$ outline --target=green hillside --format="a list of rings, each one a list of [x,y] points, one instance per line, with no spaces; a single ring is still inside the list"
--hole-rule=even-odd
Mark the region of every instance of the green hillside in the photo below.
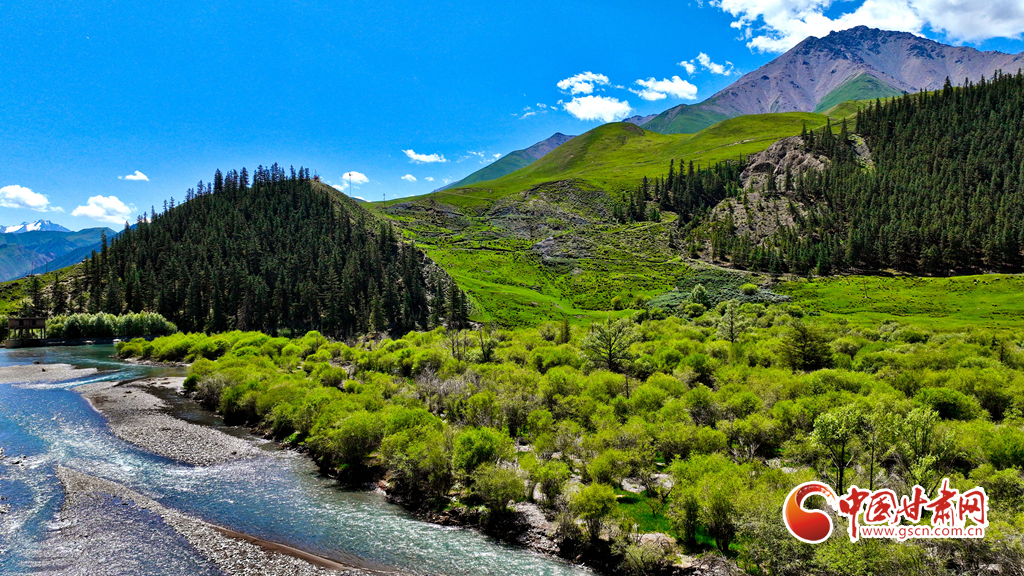
[[[461,188],[437,192],[405,200],[414,202],[427,201],[440,202],[466,208],[488,206],[496,199],[549,182],[569,180],[612,194],[633,189],[645,176],[653,178],[664,173],[670,160],[707,164],[744,157],[762,150],[778,139],[799,134],[803,127],[814,128],[825,125],[828,116],[821,114],[793,112],[793,113],[753,115],[729,119],[694,134],[661,134],[649,131],[628,123],[612,123],[603,125],[573,139],[527,167],[499,179]]]
[[[840,104],[852,101],[865,100],[873,100],[877,98],[886,98],[901,95],[902,91],[896,89],[868,74],[862,74],[848,80],[820,100],[814,111],[819,112],[825,112]]]
[[[445,186],[440,190],[452,189],[471,185],[480,182],[492,180],[496,179],[516,171],[527,166],[533,162],[533,159],[529,158],[524,150],[517,150],[502,157],[494,162],[456,182],[449,186]]]
[[[692,134],[729,118],[729,115],[710,109],[711,100],[700,104],[690,105],[680,105],[663,112],[642,126],[644,129],[665,134]]]
[[[392,219],[465,289],[475,304],[476,318],[508,325],[522,325],[565,314],[579,319],[602,317],[612,310],[614,297],[628,304],[639,296],[650,297],[670,289],[689,270],[672,238],[678,216],[665,210],[656,221],[621,223],[613,220],[613,208],[628,194],[632,194],[644,177],[657,178],[666,175],[670,161],[706,166],[725,160],[737,160],[762,150],[780,138],[798,135],[804,127],[824,126],[827,116],[808,112],[746,116],[727,120],[692,135],[664,135],[626,123],[606,124],[577,137],[527,167],[493,181],[371,207]]]

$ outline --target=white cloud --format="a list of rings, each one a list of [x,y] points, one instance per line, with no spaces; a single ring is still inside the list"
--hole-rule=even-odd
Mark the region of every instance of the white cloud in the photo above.
[[[444,178],[442,181],[442,183],[446,185],[452,182],[452,179],[450,178]]]
[[[119,176],[118,179],[133,181],[149,181],[149,178],[144,174],[137,170],[132,174],[124,176]]]
[[[500,159],[502,155],[501,153],[494,153],[493,156],[494,160]]]
[[[608,77],[602,74],[593,73],[588,71],[562,80],[557,83],[558,88],[572,95],[581,94],[592,94],[594,90],[595,85],[599,86],[608,85],[610,81]]]
[[[127,205],[115,196],[106,196],[98,195],[89,198],[86,205],[75,208],[71,216],[82,216],[99,221],[114,224],[123,224],[131,219],[132,214],[137,210],[134,205]]]
[[[748,40],[747,46],[753,50],[764,52],[784,52],[809,36],[823,36],[832,31],[842,30],[861,25],[877,28],[919,33],[926,27],[941,33],[953,42],[975,42],[995,37],[1018,38],[1024,33],[1024,4],[1019,0],[990,0],[986,1],[956,0],[866,0],[856,7],[833,18],[823,15],[833,4],[832,0],[712,0],[712,5],[737,18],[730,26],[741,31]]]
[[[570,102],[563,104],[564,109],[577,119],[589,121],[598,120],[605,122],[613,122],[626,117],[633,111],[628,102],[611,97],[597,96],[574,97]]]
[[[697,98],[697,87],[687,81],[683,80],[678,76],[673,76],[671,80],[667,79],[659,80],[652,78],[645,80],[637,80],[636,84],[640,85],[643,89],[630,89],[630,91],[638,95],[645,100],[652,101],[665,99],[667,95],[682,99],[693,100]]]
[[[348,189],[350,186],[354,188],[370,182],[367,176],[357,171],[350,171],[343,174],[341,178],[341,184],[332,186],[340,191],[348,193]]]
[[[733,67],[732,63],[728,61],[723,65],[714,63],[706,53],[700,52],[696,58],[703,68],[709,71],[713,74],[727,76],[733,74]]]
[[[45,195],[37,193],[28,188],[17,185],[10,185],[0,188],[0,207],[13,208],[28,209],[41,212],[50,211],[64,211],[58,207],[50,207],[48,198]]]
[[[412,175],[411,174],[407,174],[403,176],[402,175],[401,179],[408,182],[416,182],[417,179]]]
[[[445,156],[435,153],[431,154],[417,154],[411,149],[403,151],[411,161],[421,163],[443,163],[449,161],[443,157]]]
[[[427,176],[429,177],[425,177],[425,180],[428,182],[433,182],[435,178]]]
[[[704,70],[706,70],[714,74],[726,76],[737,74],[731,62],[726,61],[725,65],[714,63],[706,53],[700,52],[697,57],[688,61],[679,62],[678,65],[684,67],[688,74],[692,75],[696,72],[698,65]]]

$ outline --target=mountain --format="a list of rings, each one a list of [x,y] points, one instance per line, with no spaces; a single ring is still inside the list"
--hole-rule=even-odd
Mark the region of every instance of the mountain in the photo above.
[[[529,165],[570,140],[575,136],[568,136],[561,133],[556,133],[547,139],[537,143],[523,150],[518,150],[510,153],[481,169],[458,181],[438,189],[437,191],[446,190],[470,185],[479,182],[497,179]]]
[[[48,220],[38,220],[30,223],[24,222],[18,225],[10,226],[0,226],[1,233],[22,233],[34,231],[45,231],[70,232],[72,231],[60,225]]]
[[[631,117],[623,119],[622,122],[629,123],[641,126],[654,119],[658,114],[651,114],[646,116],[635,115]]]
[[[99,249],[103,232],[112,238],[115,231],[105,228],[92,228],[76,232],[66,231],[26,231],[0,234],[0,281],[15,279],[31,273],[37,273],[56,269],[79,262],[90,254],[93,249]]]
[[[254,172],[251,184],[246,170],[215,173],[212,186],[185,194],[186,201],[112,237],[106,252],[64,272],[58,292],[52,281],[48,289],[64,297],[51,297],[53,312],[86,310],[112,313],[156,311],[185,331],[260,330],[271,334],[284,330],[301,335],[312,329],[337,338],[372,332],[404,333],[438,324],[438,311],[456,326],[465,326],[466,302],[452,281],[413,245],[399,240],[396,231],[360,204],[330,186],[311,179],[306,169],[292,170],[288,176],[277,164]]]
[[[853,99],[871,99],[892,96],[900,93],[940,89],[948,76],[956,86],[968,79],[975,82],[982,77],[991,78],[997,70],[1013,73],[1024,66],[1024,54],[1015,55],[946,45],[908,33],[887,31],[860,26],[821,37],[809,37],[787,52],[756,70],[745,75],[704,102],[694,105],[681,105],[665,111],[646,124],[644,128],[664,133],[691,133],[726,118],[747,114],[798,111],[821,111],[841,102]]]

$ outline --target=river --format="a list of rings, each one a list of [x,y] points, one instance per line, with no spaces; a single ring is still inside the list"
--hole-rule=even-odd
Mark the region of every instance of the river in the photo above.
[[[378,493],[347,490],[319,474],[309,458],[232,428],[230,433],[242,435],[261,448],[256,458],[208,467],[193,467],[145,452],[113,436],[104,419],[72,388],[88,382],[184,375],[184,369],[133,365],[111,359],[112,346],[0,350],[0,366],[42,363],[63,363],[100,369],[100,373],[72,381],[40,384],[0,384],[0,445],[7,455],[0,465],[0,504],[9,506],[9,512],[0,515],[0,574],[27,574],[39,570],[40,549],[55,529],[64,493],[54,471],[59,465],[124,485],[163,504],[209,522],[346,563],[366,562],[416,574],[448,575],[585,575],[593,572],[557,559],[503,544],[470,529],[441,527],[419,520]],[[197,574],[220,574],[217,568],[196,554],[197,558],[178,558],[173,566]],[[169,565],[158,549],[144,556],[139,574],[168,574]],[[218,419],[197,410],[176,414],[207,425],[224,426]]]

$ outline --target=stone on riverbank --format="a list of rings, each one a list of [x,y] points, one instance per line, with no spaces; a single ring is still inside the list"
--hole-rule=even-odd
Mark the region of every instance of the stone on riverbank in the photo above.
[[[146,380],[123,384],[112,382],[100,382],[87,384],[76,388],[108,421],[112,432],[118,437],[151,452],[182,462],[198,466],[214,465],[250,457],[257,453],[257,449],[250,443],[215,429],[190,423],[166,414],[168,404],[145,390],[147,386],[168,385],[180,388],[184,378],[171,378],[161,382]]]

